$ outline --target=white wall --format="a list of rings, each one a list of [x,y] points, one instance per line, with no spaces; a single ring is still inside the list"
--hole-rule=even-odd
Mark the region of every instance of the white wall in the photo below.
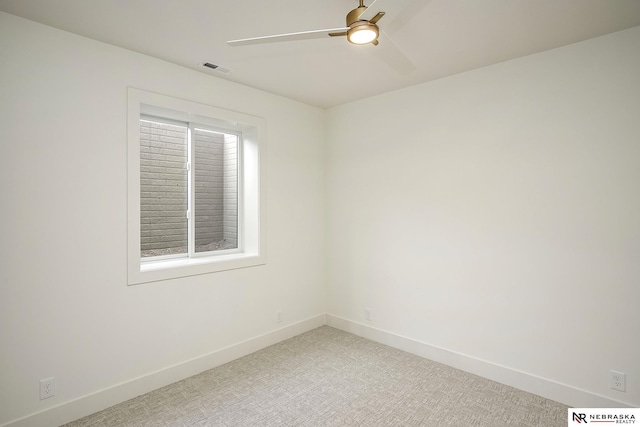
[[[166,368],[323,313],[327,309],[324,283],[328,282],[328,311],[336,316],[613,399],[640,406],[640,285],[640,166],[640,83],[640,27],[630,30],[331,109],[323,111],[157,60],[0,13],[0,240],[0,424],[73,401]],[[131,287],[126,287],[126,89],[128,85],[267,118],[268,265]],[[628,392],[623,394],[607,389],[608,369],[627,372]],[[38,401],[38,380],[51,376],[58,380],[55,398]],[[284,309],[284,324],[275,324],[275,310]],[[364,321],[364,307],[371,308],[372,321]]]
[[[324,263],[324,111],[158,60],[0,13],[0,192],[2,196],[0,219],[0,425],[13,420],[184,362],[325,312]],[[126,107],[128,86],[263,117],[267,123],[267,182],[268,264],[263,266],[127,287]],[[38,380],[52,376],[57,380],[56,397],[39,402]],[[276,325],[276,310],[284,310],[284,321]]]
[[[537,377],[640,407],[640,126],[640,26],[622,32],[333,108],[328,113],[327,141],[328,312],[352,323],[359,323],[449,351],[451,364],[465,358],[528,374],[532,382]],[[608,389],[608,370],[626,371],[628,391],[623,393]],[[371,321],[365,320],[364,309],[371,308]]]

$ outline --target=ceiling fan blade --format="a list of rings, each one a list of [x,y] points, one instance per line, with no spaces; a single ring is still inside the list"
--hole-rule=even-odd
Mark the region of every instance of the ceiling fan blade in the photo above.
[[[376,16],[378,12],[385,12],[387,16],[385,20],[387,26],[398,18],[403,18],[405,23],[414,15],[427,4],[431,0],[373,0],[366,10],[359,17],[360,20],[371,20]]]
[[[384,62],[390,67],[402,74],[408,75],[416,69],[415,65],[411,61],[393,42],[389,36],[381,29],[378,40],[380,45],[371,50],[374,56]]]
[[[402,27],[417,15],[423,9],[432,1],[430,0],[409,0],[403,9],[398,11],[388,23],[387,29],[391,32],[395,31]]]
[[[364,12],[360,15],[358,19],[361,20],[365,20],[370,21],[377,13],[377,12],[382,10],[383,9],[376,4],[380,2],[378,1],[379,0],[372,0],[370,4]],[[384,4],[384,0],[380,3]]]
[[[329,33],[338,33],[347,31],[349,27],[342,27],[338,28],[326,29],[292,33],[291,33],[243,39],[227,41],[227,44],[233,47],[248,45],[290,41],[313,39],[329,37]]]

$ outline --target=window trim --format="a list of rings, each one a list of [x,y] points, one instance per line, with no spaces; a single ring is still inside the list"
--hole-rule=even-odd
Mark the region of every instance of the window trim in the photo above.
[[[264,188],[265,178],[264,158],[265,154],[266,124],[264,119],[246,114],[133,88],[128,88],[127,174],[128,248],[128,285],[138,284],[266,264],[266,204]],[[243,134],[238,143],[242,154],[238,183],[239,189],[238,245],[241,249],[232,253],[225,251],[204,254],[190,258],[141,259],[140,251],[140,119],[145,115],[210,127],[218,131]]]

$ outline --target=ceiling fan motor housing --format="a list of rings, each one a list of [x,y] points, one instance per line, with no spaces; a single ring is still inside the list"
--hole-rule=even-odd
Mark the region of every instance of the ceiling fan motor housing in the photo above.
[[[363,44],[370,43],[377,45],[377,40],[379,33],[378,26],[374,23],[379,19],[378,15],[374,20],[371,21],[360,19],[361,16],[367,9],[362,0],[360,2],[360,6],[350,11],[347,15],[346,22],[349,29],[346,34],[349,42],[355,44]],[[385,13],[381,12],[380,16]]]

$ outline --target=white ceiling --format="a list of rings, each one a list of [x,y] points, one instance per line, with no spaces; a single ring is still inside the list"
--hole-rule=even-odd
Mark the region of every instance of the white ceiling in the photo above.
[[[403,14],[388,14],[378,24],[417,67],[409,74],[401,74],[379,58],[384,46],[351,46],[344,37],[233,47],[227,45],[226,40],[345,26],[345,14],[359,4],[354,0],[0,0],[0,10],[91,38],[129,49],[320,107],[329,107],[408,86],[640,25],[640,0],[402,0],[410,3]],[[233,70],[227,76],[201,67],[205,60]]]

